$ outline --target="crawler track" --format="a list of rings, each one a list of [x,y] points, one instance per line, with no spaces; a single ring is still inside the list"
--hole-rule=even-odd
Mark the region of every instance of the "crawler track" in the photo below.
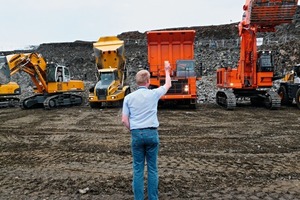
[[[225,90],[223,91],[218,91],[216,95],[216,98],[217,104],[227,109],[228,110],[233,110],[236,106],[236,98],[233,92],[234,91],[229,90]]]
[[[48,110],[55,108],[62,107],[78,106],[82,104],[83,100],[81,96],[79,95],[66,93],[62,93],[60,94],[50,95],[44,94],[40,94],[34,95],[24,99],[20,102],[20,107],[23,109],[40,108],[44,108]]]
[[[265,98],[265,104],[266,108],[274,110],[275,109],[279,109],[281,106],[281,99],[279,95],[274,91],[268,91]]]

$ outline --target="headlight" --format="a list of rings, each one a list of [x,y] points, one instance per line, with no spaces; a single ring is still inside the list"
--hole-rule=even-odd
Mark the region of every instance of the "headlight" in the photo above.
[[[190,86],[186,85],[184,87],[184,92],[188,93],[189,89],[189,87]]]

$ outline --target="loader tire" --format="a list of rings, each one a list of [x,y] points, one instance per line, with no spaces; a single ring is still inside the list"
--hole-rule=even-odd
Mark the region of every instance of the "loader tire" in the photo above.
[[[91,102],[89,103],[91,108],[97,109],[102,107],[102,103],[100,102]]]
[[[300,109],[300,88],[299,88],[296,93],[296,95],[295,99],[298,109]]]
[[[284,105],[290,105],[292,104],[292,100],[294,99],[290,99],[287,92],[286,87],[282,86],[281,85],[278,91],[278,93],[281,99],[281,104]]]

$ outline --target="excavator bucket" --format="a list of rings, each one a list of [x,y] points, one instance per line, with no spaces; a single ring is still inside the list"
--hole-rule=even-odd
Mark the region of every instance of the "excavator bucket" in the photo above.
[[[251,13],[250,20],[252,24],[256,24],[262,26],[268,26],[269,24],[276,25],[282,24],[285,23],[291,23],[294,15],[297,8],[298,0],[253,0],[252,7],[249,9],[251,9]]]

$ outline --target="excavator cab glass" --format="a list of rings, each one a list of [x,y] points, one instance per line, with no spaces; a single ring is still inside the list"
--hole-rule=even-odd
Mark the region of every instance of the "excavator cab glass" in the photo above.
[[[68,68],[67,67],[63,67],[63,81],[65,82],[69,82],[71,78],[70,72]]]
[[[47,72],[46,70],[47,78],[47,82],[56,82],[56,77],[55,77],[57,65],[52,63],[48,63],[50,64],[47,64]]]
[[[263,72],[273,72],[274,70],[273,60],[272,53],[268,51],[269,52],[260,51],[262,52],[258,52],[258,56],[257,63],[258,71]]]
[[[63,71],[62,67],[57,67],[56,72],[56,81],[59,82],[63,82]]]
[[[7,60],[5,56],[0,56],[0,84],[6,84],[10,82],[10,71],[9,67],[7,63]]]

